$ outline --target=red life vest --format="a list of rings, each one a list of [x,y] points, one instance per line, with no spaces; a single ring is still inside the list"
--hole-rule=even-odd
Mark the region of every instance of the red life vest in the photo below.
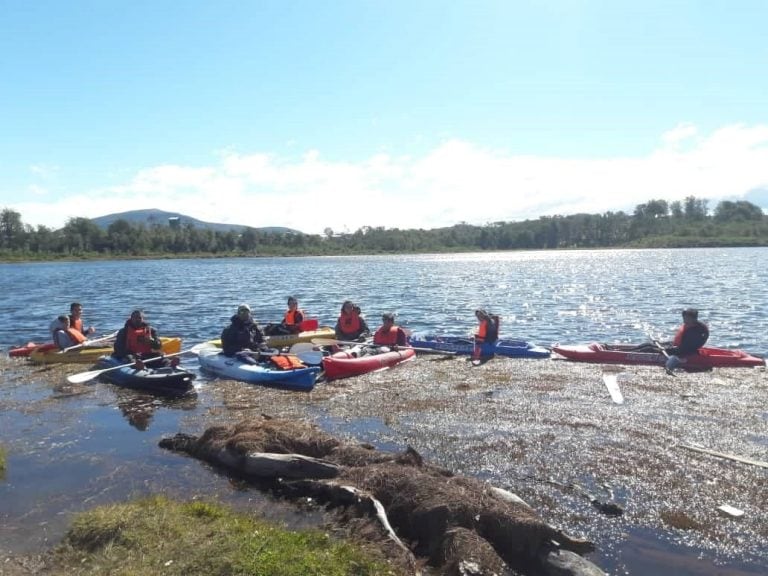
[[[151,338],[151,332],[148,326],[136,328],[126,326],[126,348],[129,353],[136,354],[147,354],[153,352],[150,342]],[[139,337],[144,336],[143,342],[139,342]]]
[[[395,325],[394,325],[387,329],[383,326],[376,331],[373,342],[377,345],[392,346],[398,345],[399,328]]]
[[[361,330],[361,324],[359,315],[354,311],[350,313],[342,312],[339,318],[339,324],[343,332],[349,334],[356,333]]]

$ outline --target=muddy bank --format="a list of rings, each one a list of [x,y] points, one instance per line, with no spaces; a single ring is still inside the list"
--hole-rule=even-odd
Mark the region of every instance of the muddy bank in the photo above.
[[[231,424],[265,414],[314,422],[327,431],[354,441],[368,441],[382,449],[401,450],[410,444],[431,463],[515,492],[528,502],[547,523],[595,542],[596,551],[587,557],[609,572],[647,573],[673,570],[679,574],[711,574],[716,568],[720,574],[762,574],[768,570],[768,526],[763,520],[766,507],[766,469],[680,448],[685,443],[757,460],[768,461],[768,394],[764,370],[723,370],[668,378],[659,368],[631,367],[616,376],[626,402],[614,405],[604,384],[602,367],[558,361],[495,359],[475,369],[462,359],[422,357],[393,370],[317,386],[311,394],[289,393],[228,381],[200,379],[197,399],[181,410],[174,430],[198,435],[210,426]],[[65,375],[77,370],[60,368],[24,370],[11,376],[18,391],[2,408],[43,418],[49,407],[86,402],[115,403],[103,384],[78,390],[61,384]],[[154,431],[167,408],[150,405],[139,427]],[[591,502],[619,504],[624,514],[610,516]],[[725,503],[745,512],[738,519],[717,510]],[[49,383],[48,393],[31,387],[43,378]]]
[[[606,569],[630,568],[651,546],[663,564],[676,563],[692,574],[707,573],[710,562],[726,563],[734,573],[761,573],[768,565],[768,524],[763,521],[768,502],[765,469],[684,449],[684,443],[765,462],[768,443],[768,394],[764,369],[726,369],[669,378],[659,368],[643,367],[611,368],[604,371],[616,375],[625,400],[621,406],[612,402],[603,380],[603,367],[559,361],[495,359],[477,368],[462,359],[421,357],[415,362],[390,371],[320,385],[309,395],[289,394],[221,381],[215,390],[219,407],[202,416],[193,426],[202,431],[206,424],[227,424],[264,413],[284,418],[307,418],[331,431],[387,447],[413,446],[430,461],[460,474],[478,477],[519,494],[549,522],[595,541],[598,550],[591,558]],[[619,516],[607,513],[592,502],[617,504],[625,511]],[[745,512],[737,519],[718,510],[726,504]],[[695,557],[701,553],[709,560],[703,562]]]

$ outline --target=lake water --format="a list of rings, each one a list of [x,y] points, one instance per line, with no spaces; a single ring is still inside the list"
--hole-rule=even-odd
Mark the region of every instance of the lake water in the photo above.
[[[765,311],[768,249],[703,249],[485,253],[478,254],[360,257],[232,259],[0,264],[0,348],[6,349],[30,340],[48,340],[47,326],[56,315],[67,312],[71,301],[83,302],[85,320],[101,334],[119,329],[133,308],[142,308],[161,335],[180,335],[186,346],[218,336],[240,302],[250,303],[259,322],[280,320],[288,294],[298,296],[301,307],[322,324],[333,325],[343,299],[359,302],[373,329],[381,312],[396,311],[400,323],[417,332],[465,334],[475,328],[474,309],[481,306],[502,316],[502,336],[526,339],[541,344],[605,341],[644,341],[647,333],[670,338],[679,324],[682,308],[699,307],[701,319],[711,327],[711,345],[744,349],[760,355],[768,354],[768,315]],[[0,483],[0,551],[30,552],[57,542],[74,511],[148,492],[210,494],[301,525],[301,515],[257,497],[253,491],[235,491],[226,476],[202,471],[200,463],[158,450],[157,440],[183,429],[184,414],[217,410],[214,393],[204,388],[192,398],[168,400],[98,385],[85,397],[52,399],[50,387],[40,383],[52,373],[48,367],[32,373],[7,368],[0,373],[0,442],[9,451],[9,473]],[[653,533],[644,549],[661,555]],[[639,575],[644,569],[619,564],[615,567]],[[671,556],[687,553],[676,547]]]
[[[30,340],[46,340],[48,323],[59,313],[67,312],[72,300],[83,302],[85,321],[96,326],[99,334],[119,329],[133,308],[142,308],[161,335],[182,335],[189,344],[219,335],[240,302],[249,302],[259,323],[280,320],[288,294],[298,296],[302,308],[322,324],[334,325],[342,300],[349,298],[360,304],[373,329],[383,311],[396,311],[399,323],[418,332],[466,334],[477,325],[472,311],[479,306],[502,316],[502,336],[523,338],[541,344],[590,341],[643,341],[649,332],[671,338],[680,322],[680,310],[690,306],[700,308],[700,318],[710,325],[712,346],[741,347],[762,355],[768,353],[768,312],[765,307],[768,294],[768,248],[733,249],[558,251],[403,256],[80,262],[0,265],[0,347],[5,348]]]

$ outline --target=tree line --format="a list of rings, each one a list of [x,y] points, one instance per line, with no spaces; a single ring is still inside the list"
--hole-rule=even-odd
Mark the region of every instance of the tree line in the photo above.
[[[768,246],[768,220],[761,208],[747,201],[722,201],[710,212],[707,200],[691,196],[682,201],[651,200],[637,206],[632,214],[619,211],[600,214],[577,214],[565,216],[547,216],[519,222],[495,222],[480,226],[464,223],[437,229],[405,229],[364,226],[352,233],[336,233],[328,227],[323,235],[265,232],[250,228],[225,232],[196,227],[192,225],[138,224],[119,219],[103,229],[87,218],[70,218],[63,228],[55,230],[44,226],[33,227],[22,222],[20,213],[7,208],[0,211],[0,258],[8,260],[79,258],[214,256],[277,256],[441,252],[496,250],[638,247]]]

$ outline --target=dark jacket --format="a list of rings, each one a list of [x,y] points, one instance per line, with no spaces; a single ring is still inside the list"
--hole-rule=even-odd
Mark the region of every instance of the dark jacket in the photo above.
[[[113,349],[113,356],[131,361],[143,355],[137,354],[128,349],[126,330],[134,330],[134,326],[129,319],[117,334]],[[148,328],[150,333],[149,344],[152,350],[158,352],[148,356],[156,356],[160,354],[162,349],[162,344],[155,329],[150,326],[146,323],[142,323],[138,328]]]
[[[254,351],[264,348],[264,337],[257,324],[252,321],[243,321],[237,314],[231,317],[231,324],[222,331],[221,338],[223,354],[227,356],[234,356],[240,351],[249,349]]]
[[[679,345],[667,349],[668,354],[679,356],[686,356],[696,354],[698,350],[705,344],[709,336],[709,331],[707,326],[698,320],[695,324],[684,326],[681,340]]]

